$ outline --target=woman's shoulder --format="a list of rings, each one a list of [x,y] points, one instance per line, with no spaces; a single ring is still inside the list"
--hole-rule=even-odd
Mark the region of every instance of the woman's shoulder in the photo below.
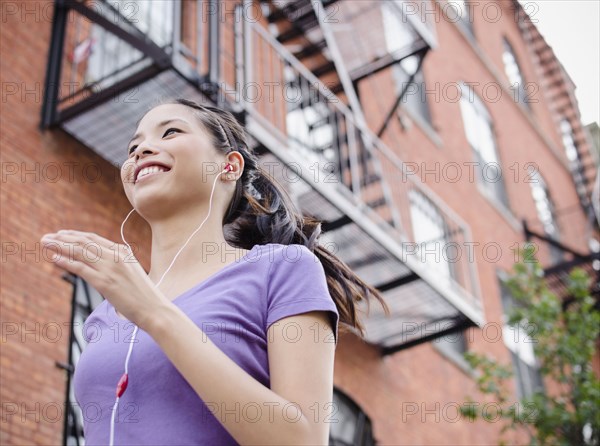
[[[307,246],[300,244],[293,244],[267,243],[258,247],[256,254],[256,258],[268,263],[270,275],[285,275],[294,276],[304,273],[310,275],[315,272],[320,272],[323,268],[319,259]]]
[[[290,262],[307,261],[319,261],[316,256],[306,245],[298,244],[266,243],[268,244],[258,245],[254,246],[259,250],[260,255],[268,255],[271,260],[276,261],[286,261]]]
[[[268,243],[261,245],[254,245],[261,249],[267,249],[275,251],[282,251],[295,250],[305,252],[310,252],[312,253],[310,249],[306,246],[302,244],[284,244],[278,243],[272,242],[274,243]]]

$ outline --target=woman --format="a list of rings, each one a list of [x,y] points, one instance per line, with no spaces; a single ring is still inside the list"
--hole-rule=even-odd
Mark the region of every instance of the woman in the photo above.
[[[388,308],[377,290],[360,280],[344,263],[317,244],[321,230],[319,221],[303,217],[294,207],[283,189],[259,167],[256,155],[249,148],[243,129],[229,112],[180,99],[153,107],[142,117],[128,149],[128,158],[120,170],[124,190],[134,209],[150,224],[152,235],[151,268],[147,274],[126,246],[114,243],[93,233],[60,231],[41,240],[60,254],[54,262],[60,267],[83,278],[106,298],[85,321],[84,334],[89,342],[77,364],[74,379],[75,396],[83,411],[86,444],[228,445],[239,444],[328,444],[329,423],[336,421],[332,400],[334,355],[340,321],[364,334],[354,303],[374,295],[389,314]]]

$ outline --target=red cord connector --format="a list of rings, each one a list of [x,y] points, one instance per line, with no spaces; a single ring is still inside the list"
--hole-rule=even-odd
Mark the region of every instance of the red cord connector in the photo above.
[[[125,391],[127,387],[128,383],[128,374],[124,373],[121,377],[117,385],[116,394],[117,397],[121,397]]]

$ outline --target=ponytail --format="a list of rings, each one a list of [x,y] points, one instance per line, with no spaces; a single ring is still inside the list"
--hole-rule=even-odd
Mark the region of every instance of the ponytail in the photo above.
[[[185,105],[194,109],[201,123],[208,131],[212,137],[212,142],[217,151],[226,154],[235,149],[244,157],[244,168],[241,176],[236,183],[236,188],[223,219],[223,225],[230,225],[226,238],[227,242],[236,247],[250,250],[253,246],[274,243],[286,245],[297,244],[306,246],[320,261],[324,269],[330,294],[339,312],[340,327],[338,331],[347,331],[344,324],[359,332],[361,337],[365,336],[364,328],[357,314],[357,302],[366,301],[370,309],[370,301],[374,298],[380,302],[386,314],[390,314],[389,308],[379,291],[362,280],[340,259],[318,244],[321,233],[321,221],[309,216],[303,216],[290,198],[286,190],[259,165],[259,159],[249,147],[244,129],[230,112],[211,106],[204,106],[190,100],[178,98],[164,103]]]

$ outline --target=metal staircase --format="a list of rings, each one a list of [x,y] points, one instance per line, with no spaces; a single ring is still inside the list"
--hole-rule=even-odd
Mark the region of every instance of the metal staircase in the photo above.
[[[427,26],[412,18],[405,20],[416,40],[393,54],[376,54],[366,60],[342,43],[343,22],[364,14],[381,14],[375,9],[346,11],[339,17],[342,28],[321,23],[312,3],[306,0],[278,2],[279,10],[270,6],[267,17],[256,18],[252,1],[140,2],[140,8],[169,3],[171,12],[143,10],[143,16],[129,16],[105,2],[77,0],[56,2],[42,122],[42,128],[59,126],[117,167],[125,160],[127,143],[141,114],[154,103],[155,97],[182,97],[230,109],[246,127],[256,153],[274,155],[291,194],[303,213],[324,220],[322,244],[383,293],[393,315],[386,318],[380,306],[362,307],[368,341],[387,354],[484,322],[475,262],[463,252],[472,240],[469,226],[432,191],[408,171],[396,153],[367,127],[356,92],[361,81],[412,54],[424,55],[435,42]],[[320,5],[325,16],[352,4],[364,3],[324,0]],[[463,249],[462,256],[455,261],[439,259],[440,247]],[[292,23],[275,30],[268,26],[294,17]],[[68,82],[77,87],[66,94],[59,86]],[[403,2],[393,2],[401,15]]]
[[[531,53],[539,78],[548,81],[541,89],[553,111],[555,122],[558,130],[562,137],[569,161],[569,165],[581,207],[595,228],[600,228],[600,224],[593,209],[592,195],[599,164],[592,149],[592,144],[585,130],[582,125],[576,99],[573,94],[574,88],[572,81],[560,62],[535,25],[517,0],[513,2],[519,27]]]

